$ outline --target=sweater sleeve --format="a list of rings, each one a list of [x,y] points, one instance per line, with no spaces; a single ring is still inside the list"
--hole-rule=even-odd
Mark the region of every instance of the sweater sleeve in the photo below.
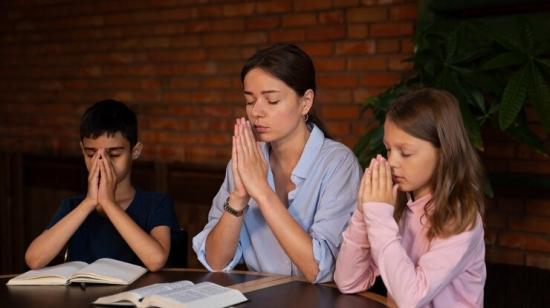
[[[420,257],[416,265],[412,261],[401,243],[398,226],[393,217],[393,206],[383,203],[363,203],[364,216],[371,247],[371,253],[389,293],[395,300],[399,306],[408,307],[414,307],[423,306],[431,302],[434,297],[453,281],[457,277],[465,271],[471,259],[483,252],[480,243],[483,239],[483,230],[480,217],[478,217],[475,227],[471,230],[442,239],[437,238],[432,241],[427,252]]]
[[[356,209],[353,214],[347,228],[343,234],[343,241],[338,255],[334,277],[335,282],[342,293],[358,293],[366,290],[374,284],[378,271],[371,257],[370,244],[368,239],[365,221],[362,213]]]

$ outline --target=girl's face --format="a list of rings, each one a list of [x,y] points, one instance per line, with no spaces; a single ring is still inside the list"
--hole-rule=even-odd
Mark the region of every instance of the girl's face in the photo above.
[[[260,68],[254,68],[246,74],[243,82],[244,86],[244,95],[246,102],[246,111],[248,118],[252,125],[258,139],[264,142],[269,142],[285,140],[302,125],[306,129],[304,118],[311,106],[310,100],[305,95],[302,97],[298,96],[295,91],[283,82]]]
[[[431,180],[438,162],[438,149],[431,143],[422,139],[417,138],[405,132],[389,119],[386,119],[384,126],[384,143],[387,150],[388,161],[392,170],[393,182],[399,186],[399,190],[412,193],[415,199],[422,197],[429,193],[432,193]]]

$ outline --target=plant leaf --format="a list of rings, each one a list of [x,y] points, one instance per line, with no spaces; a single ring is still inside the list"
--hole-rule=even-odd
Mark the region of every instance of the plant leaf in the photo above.
[[[544,79],[540,71],[534,62],[531,62],[529,66],[530,67],[529,74],[529,100],[536,110],[541,123],[546,131],[550,133],[550,90],[548,84]]]
[[[500,103],[499,120],[499,127],[503,130],[505,130],[513,123],[524,104],[527,93],[528,84],[527,73],[530,65],[525,65],[511,77],[505,89]]]
[[[506,131],[508,133],[520,142],[528,145],[540,154],[548,157],[548,152],[543,143],[540,139],[529,127],[527,122],[524,117],[520,117],[514,124],[509,127]]]
[[[482,63],[481,70],[491,70],[505,67],[518,65],[526,61],[528,59],[524,55],[516,52],[505,52],[494,57],[489,60],[483,64]]]

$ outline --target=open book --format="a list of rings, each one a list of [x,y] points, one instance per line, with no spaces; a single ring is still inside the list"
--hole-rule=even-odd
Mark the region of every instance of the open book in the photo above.
[[[131,284],[148,270],[140,266],[108,258],[101,258],[90,264],[78,261],[69,262],[37,270],[30,270],[9,280],[7,285],[67,285],[73,282],[86,283],[116,284],[123,285]]]
[[[99,298],[92,304],[101,305],[136,306],[137,307],[156,307],[177,308],[181,307],[192,308],[212,308],[225,307],[241,303],[248,300],[240,291],[222,286],[209,282],[205,282],[194,284],[190,281],[184,281],[169,283],[160,283],[104,297]]]

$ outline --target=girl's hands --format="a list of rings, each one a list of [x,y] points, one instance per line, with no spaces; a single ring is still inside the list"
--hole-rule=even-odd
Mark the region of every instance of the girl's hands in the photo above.
[[[362,205],[366,202],[383,202],[395,206],[398,184],[394,185],[392,180],[391,169],[388,162],[379,154],[377,157],[372,159],[369,167],[366,169],[361,182],[358,199],[359,201],[358,208],[362,213]]]
[[[271,190],[267,182],[267,177],[268,167],[266,162],[260,149],[259,143],[255,141],[250,122],[246,121],[243,117],[236,120],[235,131],[235,135],[233,138],[233,156],[237,158],[232,161],[236,164],[233,170],[235,177],[236,192],[240,191],[239,190],[237,182],[242,183],[242,186],[248,195],[256,199],[266,191]]]

